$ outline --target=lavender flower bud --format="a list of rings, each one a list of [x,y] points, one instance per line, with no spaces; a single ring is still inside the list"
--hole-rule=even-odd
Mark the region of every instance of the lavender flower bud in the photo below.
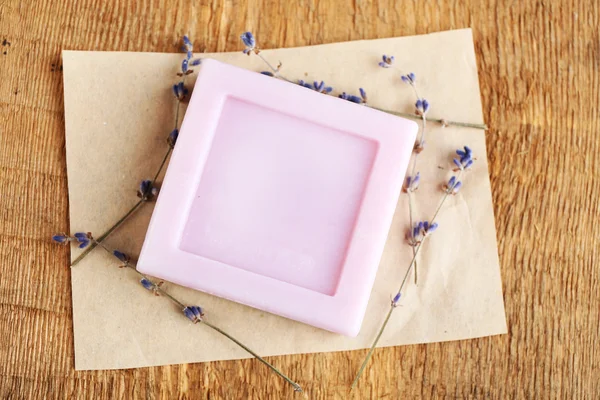
[[[272,72],[268,71],[261,71],[260,74],[265,75],[271,77],[275,76],[274,75]]]
[[[463,168],[463,166],[459,159],[454,158],[453,161],[454,163],[458,168],[462,170]]]
[[[178,138],[179,132],[179,131],[176,127],[169,135],[167,139],[167,142],[171,148],[174,148]]]
[[[191,60],[189,65],[193,66],[197,66],[201,64],[202,60],[201,58],[198,58]]]
[[[247,50],[253,50],[256,46],[256,42],[254,37],[252,33],[248,31],[248,32],[243,33],[240,37],[244,45],[246,46]]]
[[[379,66],[385,68],[389,68],[394,62],[394,56],[388,56],[384,54],[382,57],[382,61],[378,64]]]
[[[146,201],[150,200],[155,196],[157,192],[154,190],[157,189],[152,186],[153,182],[150,180],[142,180],[139,187],[138,191],[137,196],[143,200],[141,201]]]
[[[453,176],[449,179],[447,186],[449,188],[454,188],[456,182],[456,178],[457,177]]]
[[[130,259],[125,253],[121,252],[118,250],[114,250],[113,253],[114,256],[124,263],[128,263]]]
[[[439,226],[438,223],[434,222],[434,223],[429,224],[428,228],[426,229],[426,233],[429,234],[433,233],[438,227]]]
[[[60,244],[65,244],[69,241],[69,237],[65,234],[64,233],[62,234],[56,234],[52,236],[52,240]]]
[[[180,82],[174,85],[173,86],[173,92],[176,98],[180,99],[178,100],[183,100],[187,94],[188,92],[187,88],[185,88],[183,81],[180,81]]]
[[[188,63],[189,63],[188,59],[183,59],[181,67],[183,74],[187,73],[188,69]]]
[[[420,236],[421,230],[421,229],[418,224],[413,228],[413,238],[416,239]]]
[[[364,89],[363,88],[359,88],[360,95],[364,103],[368,102],[367,101],[367,95]]]
[[[418,189],[420,181],[420,172],[417,172],[417,173],[414,178],[411,179],[411,181],[409,189],[414,192],[415,191]]]
[[[193,322],[196,323],[202,321],[203,311],[201,307],[197,306],[188,306],[182,310],[185,316]]]
[[[415,104],[416,109],[418,114],[422,115],[426,114],[430,107],[428,101],[425,99],[418,99]]]
[[[298,85],[299,85],[306,88],[311,89],[313,89],[312,85],[302,80],[298,80]]]
[[[451,194],[457,194],[462,186],[462,182],[458,181],[452,188]]]
[[[145,278],[142,278],[140,281],[141,285],[146,289],[150,291],[154,291],[155,289],[155,285],[149,280]]]
[[[78,241],[79,245],[77,246],[82,249],[83,248],[87,247],[87,246],[90,242],[91,235],[82,232],[78,232],[74,234],[74,238]]]
[[[413,86],[416,84],[416,78],[415,74],[411,72],[411,73],[401,76],[402,81]]]
[[[394,297],[392,300],[392,307],[396,307],[401,297],[401,293],[399,291]]]

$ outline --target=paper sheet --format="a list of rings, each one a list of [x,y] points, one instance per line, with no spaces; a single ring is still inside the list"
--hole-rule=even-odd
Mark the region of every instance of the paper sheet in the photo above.
[[[173,127],[176,104],[170,90],[183,55],[175,54],[64,51],[63,55],[67,162],[71,231],[89,231],[100,235],[135,203],[139,180],[152,177],[167,148],[165,139]],[[453,150],[466,144],[472,147],[478,160],[466,177],[460,194],[447,201],[438,219],[440,227],[424,247],[420,259],[418,287],[411,283],[379,344],[385,346],[455,340],[507,333],[485,144],[484,130],[430,125],[426,149],[418,160],[423,182],[417,194],[417,212],[421,219],[430,218],[441,196],[440,185],[449,178]],[[152,295],[141,286],[132,271],[117,268],[117,263],[99,248],[72,270],[72,287],[76,369],[114,369],[244,358],[250,355],[210,329],[188,322],[168,300]],[[323,80],[337,91],[358,92],[358,86],[366,89],[371,105],[412,113],[415,99],[410,87],[401,83],[400,72],[377,67],[381,54],[394,54],[400,71],[416,73],[421,94],[433,104],[429,116],[467,122],[483,123],[473,42],[470,30],[458,30],[420,36],[363,41],[264,51],[260,53],[274,63],[283,62],[286,77],[309,80]],[[411,251],[404,239],[408,225],[406,195],[401,195],[359,337],[345,337],[169,283],[165,288],[187,303],[204,306],[208,320],[235,335],[264,356],[369,348],[410,261]],[[123,225],[105,244],[135,256],[140,251],[153,205],[149,203]],[[265,69],[258,57],[247,57],[240,52],[202,55],[256,71]],[[80,253],[75,248],[72,258]]]

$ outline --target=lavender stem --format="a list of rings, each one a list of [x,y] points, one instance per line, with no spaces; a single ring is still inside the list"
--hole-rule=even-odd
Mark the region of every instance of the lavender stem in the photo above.
[[[278,369],[240,341],[220,328],[203,319],[200,322],[224,336],[239,346],[273,371],[277,375],[293,386],[295,391],[302,392],[301,386],[292,380]],[[127,261],[124,265],[143,278],[152,283],[154,291],[155,290],[169,299],[179,307],[182,311],[188,307],[186,305],[171,295],[159,285],[154,283],[150,278],[136,269],[134,265]],[[98,245],[111,255],[121,261],[117,256],[101,243],[97,242]]]

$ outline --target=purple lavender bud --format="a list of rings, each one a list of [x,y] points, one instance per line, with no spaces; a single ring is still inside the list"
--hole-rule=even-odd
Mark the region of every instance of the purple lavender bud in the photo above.
[[[399,301],[401,297],[401,293],[399,291],[394,297],[392,301],[392,305],[395,306],[396,306]]]
[[[58,243],[62,244],[67,242],[68,241],[68,237],[64,234],[56,234],[52,236],[52,240]]]
[[[454,194],[458,193],[460,189],[462,186],[462,182],[458,181],[455,185],[451,187],[452,191],[453,195]]]
[[[313,87],[308,83],[302,80],[298,80],[298,85],[299,85],[306,88],[311,89],[313,89]]]
[[[178,85],[179,89],[182,94],[182,97],[188,94],[188,90],[184,85],[183,81],[182,81],[178,83]]]
[[[154,291],[155,287],[155,285],[149,280],[145,278],[142,278],[140,281],[141,285],[146,289],[150,291]]]
[[[363,88],[359,88],[360,95],[363,101],[366,103],[367,99],[367,95],[364,89]]]
[[[418,224],[413,228],[413,238],[415,238],[419,237],[421,230]]]
[[[275,76],[274,75],[272,72],[268,71],[261,71],[260,74],[271,77]]]
[[[124,253],[117,250],[113,250],[113,255],[121,261],[125,263],[129,261],[129,257]]]
[[[176,98],[180,100],[182,100],[188,92],[187,88],[185,88],[183,81],[179,82],[173,86],[173,92]]]
[[[464,150],[466,154],[469,158],[472,158],[473,154],[472,149],[470,147],[466,146],[464,146]]]
[[[461,163],[465,164],[468,160],[472,159],[473,153],[471,149],[467,146],[464,146],[464,150],[460,149],[456,150],[457,156],[459,154]]]
[[[190,65],[193,66],[197,66],[201,64],[202,60],[201,58],[198,58],[191,60]]]
[[[434,232],[438,227],[438,223],[434,222],[435,223],[430,224],[427,230],[428,235],[429,234]]]
[[[331,92],[332,92],[333,88],[329,86],[328,86],[324,88],[324,93],[328,93],[327,94]]]
[[[254,37],[252,33],[248,31],[248,32],[243,33],[240,37],[245,46],[249,49],[254,49],[256,46],[256,42]]]
[[[183,309],[183,311],[184,315],[193,322],[195,323],[201,321],[201,319],[203,315],[203,311],[201,307],[197,306],[189,306]]]
[[[348,100],[348,96],[346,92],[342,92],[338,97],[341,99],[346,100]]]
[[[139,192],[142,196],[142,197],[147,195],[150,193],[152,182],[151,180],[142,180],[139,187]]]
[[[460,169],[463,169],[463,166],[459,159],[454,158],[453,161],[456,166]]]
[[[412,181],[412,183],[411,185],[413,190],[416,190],[418,187],[420,180],[420,172],[417,172],[417,173]]]
[[[325,85],[324,81],[319,82],[315,81],[314,80],[313,85],[314,89],[319,92],[321,92]]]
[[[184,45],[190,47],[188,46],[192,46],[192,44],[188,36],[186,35],[183,36],[183,41]]]
[[[415,74],[411,72],[412,73],[407,74],[407,76],[411,82],[412,83],[416,82],[416,78]]]
[[[175,128],[169,135],[167,139],[167,141],[170,147],[173,148],[174,148],[178,138],[179,132],[177,128]]]
[[[186,73],[188,70],[188,59],[184,59],[182,62],[181,68],[183,73]]]
[[[474,161],[473,159],[469,159],[464,166],[464,169],[468,169],[473,165]]]
[[[363,99],[360,97],[353,95],[348,95],[347,98],[347,100],[354,103],[361,104],[363,103]]]
[[[379,62],[379,66],[384,68],[388,68],[393,64],[394,60],[394,56],[388,56],[384,54],[383,56],[382,54],[382,60],[383,61]]]
[[[426,233],[428,231],[429,227],[429,222],[427,221],[423,221],[423,229]]]
[[[90,238],[88,234],[82,232],[78,232],[73,235],[79,243],[78,247],[81,248],[85,248],[90,242]]]
[[[454,186],[456,182],[456,178],[457,177],[453,176],[449,179],[447,186],[448,186],[448,188],[452,189]]]
[[[422,114],[425,114],[429,109],[429,104],[427,100],[423,99],[418,99],[415,104],[416,109]]]

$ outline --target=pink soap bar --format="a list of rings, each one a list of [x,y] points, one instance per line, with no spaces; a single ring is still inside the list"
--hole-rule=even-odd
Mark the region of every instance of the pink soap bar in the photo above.
[[[416,123],[276,79],[211,60],[205,60],[202,65],[146,236],[137,268],[144,273],[321,328],[350,336],[358,335],[417,133]]]

